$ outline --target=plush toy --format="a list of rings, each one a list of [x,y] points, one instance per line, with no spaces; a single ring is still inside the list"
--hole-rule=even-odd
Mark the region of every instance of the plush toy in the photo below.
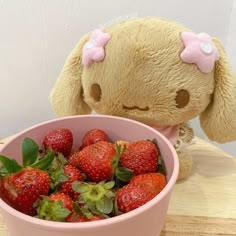
[[[195,117],[199,116],[202,129],[210,139],[221,143],[236,140],[236,81],[224,50],[221,44],[216,38],[212,38],[206,33],[195,33],[176,22],[157,18],[139,18],[115,23],[103,29],[98,29],[84,35],[69,56],[60,75],[50,95],[50,99],[54,112],[59,116],[64,116],[90,113],[94,111],[99,114],[105,114],[130,118],[152,126],[164,134],[175,147],[179,156],[180,166],[179,179],[185,178],[191,173],[192,161],[185,146],[192,141],[194,134],[188,122]]]

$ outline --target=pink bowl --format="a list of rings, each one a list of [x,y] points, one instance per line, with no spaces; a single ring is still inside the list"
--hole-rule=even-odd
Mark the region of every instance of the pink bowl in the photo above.
[[[177,179],[179,167],[178,159],[175,150],[168,140],[164,136],[154,129],[146,125],[129,119],[111,116],[97,115],[82,115],[57,119],[45,122],[23,131],[5,144],[1,149],[1,154],[6,156],[13,157],[19,160],[21,159],[21,142],[26,137],[31,137],[40,144],[44,135],[50,130],[57,128],[66,127],[71,129],[74,135],[75,145],[81,144],[81,138],[89,129],[96,128],[100,128],[107,132],[110,138],[114,141],[122,139],[123,140],[136,141],[142,139],[156,139],[158,143],[167,172],[167,177],[168,183],[161,193],[144,205],[135,210],[125,214],[108,219],[99,221],[80,223],[64,223],[47,221],[28,216],[14,209],[0,199],[0,209],[10,233],[10,236],[24,236],[28,235],[41,236],[115,236],[125,235],[146,236],[158,236],[164,226],[172,190]]]

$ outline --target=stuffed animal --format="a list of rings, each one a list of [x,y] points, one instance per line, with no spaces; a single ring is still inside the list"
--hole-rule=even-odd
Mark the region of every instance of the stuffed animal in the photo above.
[[[136,120],[152,126],[164,134],[176,148],[179,157],[180,165],[179,180],[191,175],[192,160],[185,147],[194,138],[194,132],[188,123],[192,118],[199,117],[201,126],[206,135],[212,140],[221,143],[236,140],[236,81],[224,50],[218,39],[210,37],[207,33],[195,33],[176,22],[163,19],[150,17],[133,19],[115,23],[103,29],[98,29],[83,36],[69,56],[63,68],[60,76],[50,94],[50,101],[57,116],[65,116],[91,113],[92,110],[97,113],[124,117]]]

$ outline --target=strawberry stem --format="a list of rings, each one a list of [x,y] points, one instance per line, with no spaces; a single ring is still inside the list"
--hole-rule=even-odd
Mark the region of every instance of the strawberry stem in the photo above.
[[[69,178],[65,173],[64,169],[63,168],[59,168],[54,171],[50,172],[51,171],[48,171],[50,178],[50,189],[52,190],[56,190],[61,184],[61,183],[65,182],[69,180]]]
[[[113,199],[115,196],[111,189],[114,187],[115,182],[111,181],[106,183],[103,181],[97,184],[91,184],[78,181],[74,181],[72,185],[73,190],[80,193],[79,200],[78,198],[78,203],[86,204],[85,205],[86,207],[94,213],[97,214],[110,214],[113,210]]]
[[[37,215],[36,217],[41,219],[55,221],[61,222],[65,221],[71,212],[71,211],[66,208],[63,207],[63,204],[61,200],[57,201],[51,200],[46,196],[45,197],[44,195],[42,200],[38,200],[34,205],[37,209]]]

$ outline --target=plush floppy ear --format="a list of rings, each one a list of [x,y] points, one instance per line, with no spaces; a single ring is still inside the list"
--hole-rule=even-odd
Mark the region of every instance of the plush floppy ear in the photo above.
[[[73,115],[90,113],[91,111],[90,107],[84,102],[83,96],[83,92],[81,78],[83,69],[82,60],[82,51],[83,45],[89,40],[89,35],[85,35],[79,42],[68,57],[60,75],[53,88],[51,92],[49,97],[51,105],[53,110],[57,116],[66,116]]]
[[[213,97],[211,102],[204,112],[200,116],[200,121],[202,128],[208,137],[212,140],[221,143],[228,142],[236,140],[236,78],[229,63],[226,55],[224,49],[221,44],[217,39],[213,39],[219,53],[219,59],[215,65],[215,84]]]

